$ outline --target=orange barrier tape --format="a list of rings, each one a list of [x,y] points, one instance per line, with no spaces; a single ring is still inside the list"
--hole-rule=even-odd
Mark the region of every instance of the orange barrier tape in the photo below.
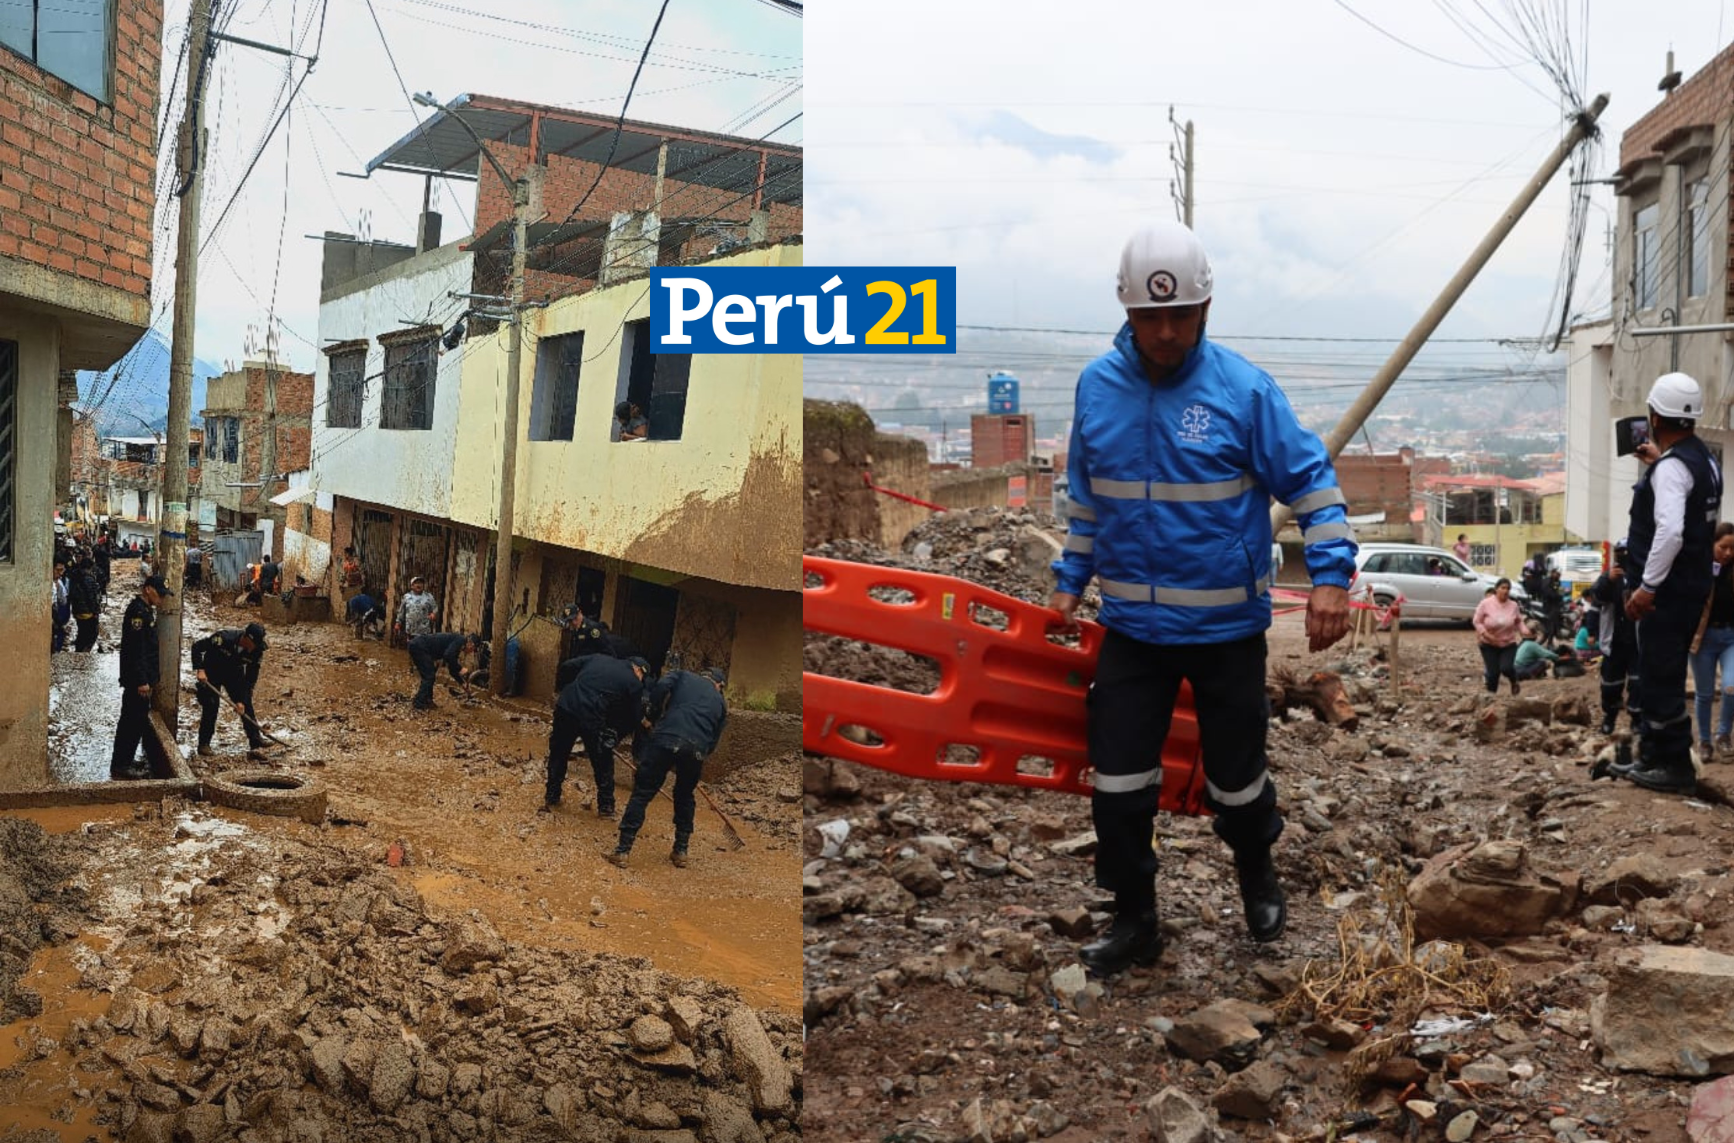
[[[1105,629],[1081,622],[1080,647],[1059,646],[1046,637],[1054,612],[964,580],[933,574],[805,556],[804,629],[921,655],[938,663],[939,685],[927,695],[803,672],[803,749],[917,778],[988,783],[1090,794],[1085,701]],[[1204,778],[1190,687],[1182,686],[1162,755],[1161,809],[1171,812],[1204,815]]]

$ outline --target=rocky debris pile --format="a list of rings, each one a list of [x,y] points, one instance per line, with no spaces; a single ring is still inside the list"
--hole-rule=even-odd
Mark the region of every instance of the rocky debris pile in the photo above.
[[[282,842],[266,848],[231,842],[206,848],[196,874],[173,862],[144,874],[168,887],[124,918],[121,939],[88,962],[81,985],[113,993],[107,1015],[74,1024],[67,1043],[86,1086],[74,1094],[99,1103],[101,1121],[127,1140],[436,1140],[529,1139],[674,1143],[784,1143],[800,1136],[802,1037],[793,1019],[748,1008],[727,987],[660,974],[645,960],[586,954],[557,955],[505,941],[480,914],[437,918],[407,879],[329,846]]]
[[[1051,565],[1061,554],[1065,527],[1052,516],[1020,509],[995,507],[936,514],[906,534],[901,546],[908,566],[963,578],[1027,601],[1045,604],[1054,587]]]
[[[30,988],[17,985],[36,950],[44,944],[56,943],[78,932],[84,906],[82,892],[66,884],[74,871],[64,840],[48,835],[36,822],[0,816],[0,1025],[42,1014],[42,997]]]

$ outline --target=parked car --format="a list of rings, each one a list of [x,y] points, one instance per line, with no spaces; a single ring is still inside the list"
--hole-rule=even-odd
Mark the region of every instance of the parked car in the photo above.
[[[1350,591],[1359,598],[1368,598],[1386,607],[1400,595],[1404,601],[1402,616],[1407,619],[1449,619],[1470,622],[1477,606],[1499,578],[1470,569],[1452,552],[1442,548],[1405,544],[1369,543],[1360,545],[1356,560],[1357,574]],[[1521,587],[1513,582],[1512,597],[1522,602],[1527,598]]]

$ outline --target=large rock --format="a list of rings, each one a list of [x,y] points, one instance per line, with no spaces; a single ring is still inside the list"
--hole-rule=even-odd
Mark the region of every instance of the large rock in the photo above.
[[[1686,1125],[1687,1134],[1692,1143],[1734,1143],[1734,1076],[1701,1085],[1694,1092]]]
[[[782,1115],[789,1114],[793,1108],[791,1072],[765,1032],[756,1014],[742,1004],[731,1010],[723,1021],[723,1033],[731,1055],[733,1070],[746,1081],[756,1112]]]
[[[1640,899],[1671,896],[1680,884],[1682,878],[1657,856],[1645,852],[1617,859],[1604,870],[1584,877],[1584,893],[1589,900],[1598,904],[1631,907]]]
[[[1152,1143],[1214,1143],[1222,1137],[1204,1111],[1178,1088],[1168,1087],[1149,1100],[1145,1107]]]
[[[330,1095],[337,1096],[343,1092],[345,1085],[343,1062],[348,1046],[341,1037],[327,1036],[315,1042],[310,1053],[312,1064],[312,1077],[321,1089]]]
[[[1431,860],[1408,887],[1408,900],[1414,912],[1415,931],[1422,939],[1472,937],[1482,938],[1527,935],[1540,932],[1548,920],[1576,904],[1576,879],[1539,873],[1529,866],[1523,844],[1515,841],[1490,841],[1452,847]]]
[[[1605,1067],[1621,1070],[1694,1077],[1734,1072],[1734,957],[1699,949],[1648,945],[1616,953],[1607,972],[1607,988],[1591,1004],[1591,1028]]]
[[[369,1085],[369,1098],[374,1109],[385,1114],[393,1112],[409,1093],[418,1075],[407,1048],[401,1040],[392,1039],[385,1042],[376,1055]]]
[[[941,872],[933,860],[925,855],[918,854],[900,860],[891,867],[890,874],[902,887],[917,896],[922,898],[937,896],[943,891],[945,883]]]
[[[1172,1049],[1189,1058],[1201,1061],[1214,1060],[1231,1068],[1245,1065],[1253,1056],[1261,1040],[1261,1034],[1240,1006],[1230,1001],[1217,1001],[1175,1021],[1174,1026],[1167,1034],[1167,1042]]]
[[[477,919],[461,919],[448,923],[444,932],[446,948],[439,963],[448,972],[458,973],[469,972],[480,964],[501,960],[505,954],[505,943],[493,929],[476,914]]]
[[[1285,1076],[1282,1069],[1267,1059],[1255,1063],[1230,1077],[1215,1094],[1212,1101],[1217,1110],[1223,1115],[1252,1120],[1265,1120],[1273,1117],[1285,1082]]]

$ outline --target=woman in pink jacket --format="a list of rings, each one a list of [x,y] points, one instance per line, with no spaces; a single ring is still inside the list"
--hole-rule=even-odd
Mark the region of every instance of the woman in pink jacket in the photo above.
[[[1473,622],[1484,664],[1486,688],[1489,693],[1497,693],[1499,676],[1503,675],[1510,680],[1511,694],[1518,695],[1520,687],[1515,668],[1516,650],[1522,638],[1523,618],[1519,604],[1511,598],[1511,580],[1501,577],[1492,593],[1485,597],[1474,613]]]

